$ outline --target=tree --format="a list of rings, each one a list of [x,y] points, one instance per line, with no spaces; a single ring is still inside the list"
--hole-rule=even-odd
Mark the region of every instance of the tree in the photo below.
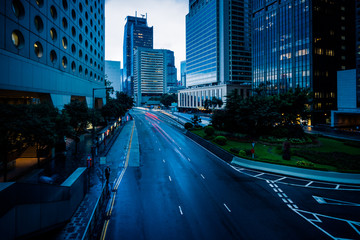
[[[132,108],[134,106],[134,102],[133,98],[127,95],[126,93],[122,92],[116,92],[116,100],[121,104],[123,108],[127,110]]]
[[[200,127],[200,124],[198,124],[202,122],[202,121],[200,117],[198,115],[194,114],[195,115],[191,118],[191,122],[194,126],[195,127]]]
[[[78,144],[80,134],[86,129],[87,124],[91,121],[92,117],[89,113],[89,110],[86,103],[77,100],[65,105],[64,106],[64,110],[66,113],[70,118],[70,125],[74,130],[74,134],[76,145],[75,151],[77,154],[77,142]]]
[[[110,99],[105,106],[101,109],[101,113],[104,118],[107,121],[111,121],[109,120],[114,119],[124,116],[126,111],[123,106],[123,105],[119,103],[120,102],[114,99]]]
[[[176,94],[163,94],[160,99],[160,102],[167,108],[173,103],[177,103],[177,98]]]
[[[106,89],[106,101],[110,100],[111,99],[110,94],[113,94],[114,93],[114,89],[112,87],[110,90],[111,84],[112,86],[112,82],[108,80],[108,77],[106,73],[104,78],[105,86],[105,87],[109,88],[109,89]]]
[[[26,119],[26,115],[24,113],[24,105],[18,105],[0,104],[0,116],[1,114],[0,123],[0,162],[1,162],[4,174],[4,181],[7,181],[8,167],[8,163],[17,157],[18,153],[25,149],[27,145],[25,137],[22,133],[26,126],[23,121]]]

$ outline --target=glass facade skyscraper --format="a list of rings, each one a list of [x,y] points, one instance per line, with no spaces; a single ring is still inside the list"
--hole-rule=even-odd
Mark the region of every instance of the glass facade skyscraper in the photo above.
[[[186,17],[186,87],[189,89],[179,91],[180,103],[180,107],[193,108],[202,108],[204,100],[215,97],[219,98],[226,102],[225,98],[228,88],[223,85],[234,85],[230,89],[237,89],[243,84],[250,84],[252,79],[251,56],[251,0],[189,0],[189,12]],[[186,103],[183,107],[181,103]],[[183,99],[191,99],[186,101]]]
[[[289,0],[275,1],[253,0],[253,23],[252,27],[253,45],[253,88],[263,86],[268,94],[277,94],[297,87],[310,89],[314,93],[313,120],[317,123],[324,123],[330,120],[330,109],[336,109],[337,71],[354,68],[354,21],[354,1],[344,0],[330,0],[326,1],[316,0]]]
[[[123,79],[124,83],[122,84],[124,87],[123,91],[127,93],[129,96],[133,96],[133,74],[134,54],[134,50],[139,47],[149,48],[153,49],[153,27],[148,27],[147,22],[147,18],[139,17],[128,16],[126,19],[127,21],[125,25],[124,31],[123,52],[123,75],[124,73]]]

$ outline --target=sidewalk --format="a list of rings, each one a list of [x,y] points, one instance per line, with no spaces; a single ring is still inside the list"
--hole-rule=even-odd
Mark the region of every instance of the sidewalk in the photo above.
[[[104,165],[100,165],[99,157],[96,158],[95,165],[90,171],[91,177],[93,184],[75,213],[72,218],[61,231],[56,233],[51,239],[61,240],[62,239],[83,239],[90,221],[93,216],[94,210],[97,206],[99,198],[103,192],[105,183],[104,172],[105,166],[109,165],[111,169],[110,182],[111,183],[116,179],[117,173],[122,167],[122,162],[125,156],[124,152],[127,150],[131,130],[133,125],[133,121],[130,121],[125,123],[125,124],[113,141],[108,143],[107,148],[103,152],[102,157],[106,157],[106,164]],[[113,144],[117,147],[112,148]],[[104,200],[106,204],[108,199]],[[94,231],[95,235],[98,232]]]

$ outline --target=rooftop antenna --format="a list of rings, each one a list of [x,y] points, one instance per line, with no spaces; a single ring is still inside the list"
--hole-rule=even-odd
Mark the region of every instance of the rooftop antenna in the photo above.
[[[144,18],[146,16],[143,14],[141,14],[141,17]]]

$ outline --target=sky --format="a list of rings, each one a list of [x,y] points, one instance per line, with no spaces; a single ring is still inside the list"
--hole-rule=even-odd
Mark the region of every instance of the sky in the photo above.
[[[175,65],[177,68],[178,76],[178,80],[180,80],[180,62],[186,59],[185,44],[185,17],[188,12],[188,0],[105,0],[105,60],[121,61],[121,68],[123,63],[123,45],[124,27],[126,22],[125,18],[128,16],[135,16],[135,11],[137,11],[137,16],[141,18],[141,14],[147,14],[147,18],[148,26],[153,26],[153,45],[155,49],[168,49],[174,51],[175,57]]]

